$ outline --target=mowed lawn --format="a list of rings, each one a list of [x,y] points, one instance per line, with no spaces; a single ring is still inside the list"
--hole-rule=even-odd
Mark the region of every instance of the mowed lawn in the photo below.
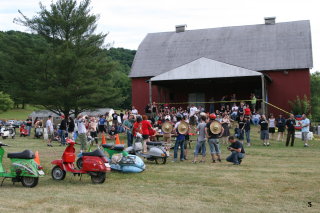
[[[46,176],[40,179],[38,186],[31,189],[22,187],[20,183],[12,184],[10,180],[6,180],[0,190],[0,212],[247,212],[320,212],[320,140],[311,140],[309,148],[304,148],[301,140],[297,139],[294,147],[285,147],[282,142],[271,141],[271,147],[263,147],[257,137],[257,128],[252,129],[253,138],[253,146],[246,148],[247,155],[240,166],[234,166],[224,160],[222,163],[211,163],[208,154],[206,164],[192,164],[193,150],[189,149],[188,160],[183,162],[171,163],[171,157],[166,165],[157,165],[151,162],[146,162],[147,169],[143,173],[135,174],[126,174],[114,172],[110,173],[105,183],[100,185],[93,185],[89,176],[83,176],[81,180],[78,176],[74,177],[71,173],[67,173],[66,179],[62,181],[54,181],[51,177],[52,160],[60,158],[64,149],[55,143],[53,148],[48,148],[44,141],[31,138],[21,138],[1,140],[12,147],[5,147],[7,152],[21,151],[25,149],[39,150],[41,163],[45,170]],[[229,154],[225,145],[221,147],[223,160]],[[5,168],[9,167],[9,161],[5,158]]]

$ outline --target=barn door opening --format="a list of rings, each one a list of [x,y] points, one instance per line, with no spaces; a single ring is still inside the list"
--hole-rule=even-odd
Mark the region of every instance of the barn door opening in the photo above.
[[[188,95],[188,99],[189,105],[193,104],[197,107],[199,107],[200,106],[205,107],[205,104],[202,102],[205,102],[205,94],[203,93],[189,93]]]

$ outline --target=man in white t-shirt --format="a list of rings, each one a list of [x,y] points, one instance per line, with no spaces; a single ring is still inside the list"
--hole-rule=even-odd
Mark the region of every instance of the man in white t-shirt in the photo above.
[[[49,114],[48,119],[46,122],[46,126],[48,137],[48,142],[47,146],[52,147],[52,144],[51,144],[54,134],[54,130],[52,120],[52,116],[50,115]]]
[[[198,110],[196,106],[194,105],[192,105],[190,109],[190,117],[192,117]]]
[[[132,107],[132,111],[131,109],[132,114],[137,115],[138,114],[138,110],[133,106]]]
[[[86,133],[87,133],[86,126],[86,120],[85,116],[79,115],[77,118],[78,133],[78,137],[81,144],[81,148],[80,152],[84,152],[86,149],[87,142]]]
[[[304,147],[309,147],[308,142],[308,136],[310,124],[310,120],[307,118],[305,114],[303,114],[302,117],[301,125],[302,129],[301,128],[302,135],[302,139],[304,143]]]
[[[231,110],[232,110],[231,117],[233,120],[236,120],[238,113],[238,105],[237,107],[236,103],[234,103]]]

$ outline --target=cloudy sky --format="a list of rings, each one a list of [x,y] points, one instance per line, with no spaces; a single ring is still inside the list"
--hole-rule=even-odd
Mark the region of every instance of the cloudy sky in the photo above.
[[[136,49],[147,33],[154,32],[173,31],[176,24],[187,24],[187,30],[206,28],[259,24],[264,22],[263,18],[269,16],[277,16],[276,22],[283,22],[301,20],[310,20],[311,24],[314,66],[313,71],[320,70],[320,15],[319,11],[320,5],[320,0],[226,0],[222,1],[214,0],[92,0],[92,9],[93,13],[101,14],[98,24],[98,32],[109,32],[107,42],[112,43],[114,47],[122,47],[132,49]],[[12,22],[15,17],[19,17],[18,8],[28,17],[34,16],[39,9],[39,0],[0,0],[0,31],[15,30],[25,31],[27,29]],[[52,0],[41,0],[43,4],[49,6]]]

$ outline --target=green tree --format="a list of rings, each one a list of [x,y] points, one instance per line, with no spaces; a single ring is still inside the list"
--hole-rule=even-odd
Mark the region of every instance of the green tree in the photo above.
[[[31,102],[33,95],[34,85],[33,79],[35,74],[34,72],[34,68],[38,62],[38,56],[40,56],[36,53],[40,51],[45,44],[45,40],[39,36],[22,32],[12,31],[6,32],[0,32],[0,74],[1,82],[0,89],[4,91],[10,95],[15,103],[16,106],[21,104],[23,109],[25,103]]]
[[[85,110],[98,107],[111,106],[122,101],[123,99],[111,79],[111,73],[116,64],[110,61],[101,47],[103,46],[106,35],[101,33],[95,34],[98,16],[91,13],[90,8],[90,0],[81,1],[78,5],[76,0],[60,0],[51,4],[49,10],[40,3],[40,10],[35,17],[29,18],[19,11],[23,18],[15,19],[16,22],[27,27],[47,40],[46,52],[39,57],[38,65],[34,68],[37,74],[35,77],[35,89],[34,94],[36,103],[44,106],[48,109],[59,114],[63,114],[67,116],[72,113],[77,114]]]
[[[312,116],[315,121],[320,121],[320,72],[318,71],[316,72],[311,74],[311,104]]]
[[[0,91],[0,111],[6,111],[12,108],[14,103],[11,99],[9,95],[4,93]]]

